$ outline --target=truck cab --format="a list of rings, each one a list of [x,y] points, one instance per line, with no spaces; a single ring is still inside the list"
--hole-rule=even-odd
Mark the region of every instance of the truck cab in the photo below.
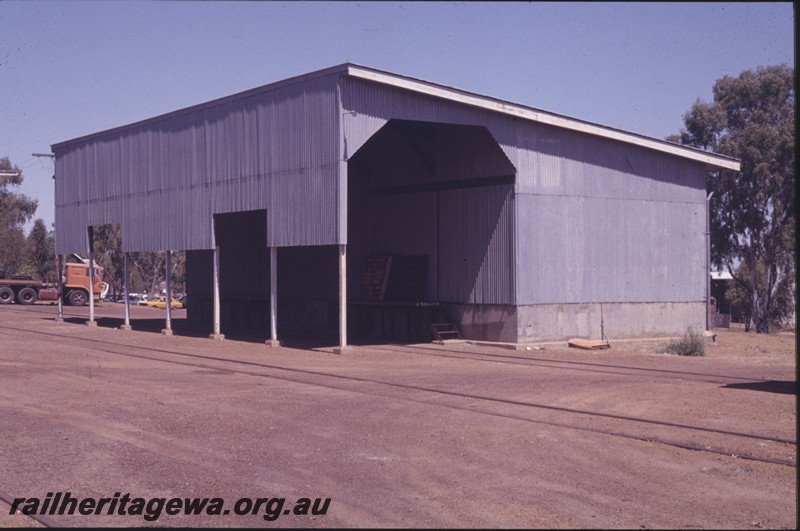
[[[63,302],[76,306],[81,306],[88,303],[89,293],[89,260],[83,258],[75,254],[69,255],[73,261],[64,264],[64,275],[62,276],[63,290]],[[103,279],[103,268],[94,263],[94,279],[93,292],[95,300],[102,300],[108,292],[109,286]]]
[[[14,302],[25,305],[33,304],[38,300],[58,300],[58,286],[34,279],[29,276],[7,275],[5,271],[0,270],[0,304],[10,304]],[[72,255],[73,262],[64,263],[64,273],[62,277],[63,289],[62,301],[78,307],[87,304],[89,300],[89,269],[88,260],[82,258],[77,255]],[[108,284],[103,281],[103,267],[94,265],[94,278],[93,293],[96,300],[104,298],[109,288]]]

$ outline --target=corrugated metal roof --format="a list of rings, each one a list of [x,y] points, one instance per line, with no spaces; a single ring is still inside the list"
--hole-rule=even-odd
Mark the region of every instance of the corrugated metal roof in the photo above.
[[[132,124],[53,144],[51,149],[61,148],[68,144],[92,138],[122,129],[148,124],[205,108],[211,108],[267,91],[335,73],[343,73],[350,76],[396,87],[532,121],[633,144],[678,156],[705,163],[707,167],[740,171],[740,162],[733,158],[614,128],[486,96],[439,84],[352,63],[344,63],[339,65],[297,76],[232,95],[162,115]]]
[[[62,148],[70,144],[82,142],[87,140],[138,127],[150,125],[161,121],[178,117],[182,115],[190,114],[251,97],[285,87],[338,73],[346,72],[348,63],[331,67],[271,83],[231,95],[212,100],[132,123],[93,133],[56,143],[50,146],[54,153],[56,148]]]
[[[705,163],[708,167],[728,169],[740,171],[739,161],[733,158],[609,127],[497,99],[434,83],[350,63],[343,65],[348,75],[413,91],[533,121],[629,143],[687,158]]]

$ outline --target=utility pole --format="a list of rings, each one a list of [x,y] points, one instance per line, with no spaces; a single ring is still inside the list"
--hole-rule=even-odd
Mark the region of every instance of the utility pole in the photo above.
[[[57,316],[55,320],[57,322],[63,322],[63,304],[64,260],[64,256],[60,254],[56,254],[56,262],[57,272],[56,272],[58,292],[58,298],[57,305],[58,309]],[[55,155],[51,153],[32,153],[32,157],[54,159]],[[55,174],[54,172],[51,179],[55,179]]]

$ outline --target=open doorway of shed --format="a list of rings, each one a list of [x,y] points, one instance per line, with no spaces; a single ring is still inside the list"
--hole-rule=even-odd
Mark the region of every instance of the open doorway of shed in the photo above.
[[[109,285],[106,297],[107,301],[102,302],[123,301],[124,293],[124,255],[122,249],[122,239],[121,226],[117,224],[92,225],[91,230],[90,246],[96,266],[102,269],[102,279]]]
[[[266,243],[266,210],[214,214],[214,233],[216,244],[219,248],[219,283],[220,323],[225,336],[250,335],[260,338],[269,336],[269,255]],[[212,329],[214,316],[213,275],[214,250],[189,250],[186,254],[186,264],[187,318],[191,323],[205,327],[206,334]]]
[[[431,340],[430,322],[446,320],[441,303],[466,304],[480,302],[476,289],[490,243],[500,225],[507,231],[513,222],[513,211],[510,207],[516,170],[489,131],[484,126],[477,126],[390,119],[348,160],[348,335],[355,342],[388,340],[415,342]],[[368,284],[381,276],[375,272],[388,257],[408,273],[391,272],[391,264],[382,290]],[[392,289],[393,283],[404,285],[406,289]],[[509,230],[507,235],[509,251],[512,236]]]
[[[229,339],[255,340],[262,341],[270,337],[270,253],[267,244],[267,211],[260,210],[214,214],[215,241],[219,249],[219,287],[221,332]],[[338,328],[338,246],[299,246],[276,248],[277,264],[277,335],[280,342],[292,344],[336,345]],[[193,323],[210,329],[213,322],[213,250],[187,250],[187,318]]]

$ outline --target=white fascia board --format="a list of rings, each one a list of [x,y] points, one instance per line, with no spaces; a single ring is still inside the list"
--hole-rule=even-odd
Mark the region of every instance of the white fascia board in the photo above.
[[[429,83],[379,72],[349,65],[347,72],[351,76],[408,90],[513,116],[528,120],[623,142],[659,151],[704,163],[711,169],[725,169],[740,171],[740,164],[737,160],[668,142],[621,131],[548,113],[514,104],[479,96]]]

